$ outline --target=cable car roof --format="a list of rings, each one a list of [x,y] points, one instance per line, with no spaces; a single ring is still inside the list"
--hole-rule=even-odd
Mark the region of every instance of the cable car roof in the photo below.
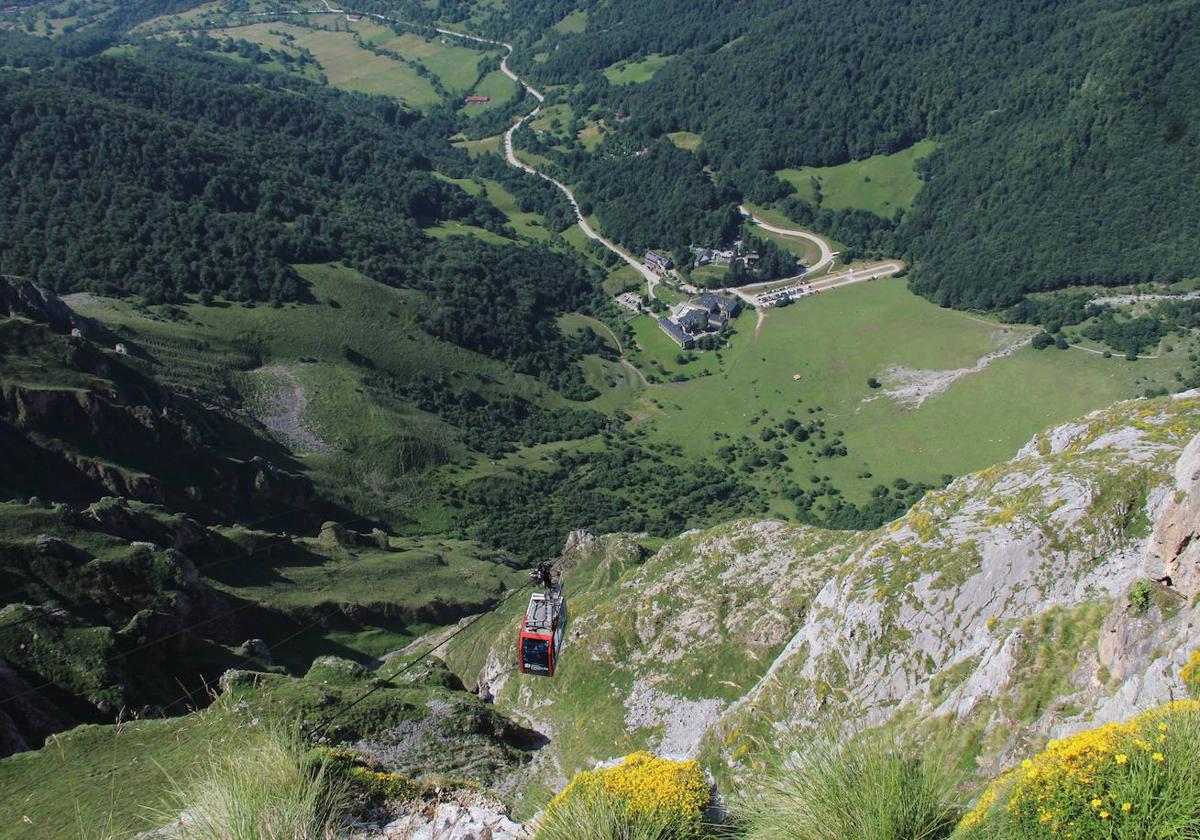
[[[555,610],[555,603],[541,592],[531,594],[525,617],[525,628],[528,632],[541,633],[552,633]]]

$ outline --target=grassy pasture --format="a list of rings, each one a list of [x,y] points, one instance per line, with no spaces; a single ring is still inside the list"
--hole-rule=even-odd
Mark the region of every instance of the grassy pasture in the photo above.
[[[574,117],[573,109],[568,104],[559,103],[542,109],[534,120],[530,123],[530,127],[541,136],[543,142],[549,142],[560,146],[572,139],[568,129],[571,121]],[[599,142],[600,137],[597,133],[593,146]],[[586,126],[580,133],[587,130]]]
[[[494,206],[506,215],[518,234],[540,240],[550,239],[551,234],[544,224],[543,218],[540,214],[520,211],[516,198],[499,183],[485,178],[486,197]]]
[[[652,54],[638,61],[621,61],[607,68],[602,72],[611,84],[619,86],[629,84],[637,84],[647,81],[660,69],[672,60],[673,56],[667,56]]]
[[[561,237],[582,254],[590,259],[598,265],[603,265],[593,252],[590,250],[589,243],[592,242],[586,235],[577,223],[561,233]]]
[[[633,285],[639,294],[644,293],[645,281],[641,274],[631,266],[622,262],[619,267],[609,273],[604,282],[603,287],[605,292],[610,295],[616,295],[629,286]]]
[[[518,84],[497,69],[485,75],[471,91],[472,94],[482,95],[491,97],[491,101],[485,104],[479,104],[468,106],[462,106],[462,111],[467,114],[482,113],[505,105],[516,97],[519,89]]]
[[[812,195],[811,179],[815,177],[821,183],[822,206],[831,209],[857,208],[866,210],[888,218],[898,209],[909,209],[922,184],[914,169],[915,163],[933,153],[938,144],[931,140],[923,140],[906,149],[890,155],[876,155],[866,159],[830,167],[808,167],[778,170],[775,174],[793,185],[801,196],[809,199]]]
[[[801,422],[824,418],[828,431],[844,429],[847,457],[816,458],[805,445],[785,440],[791,480],[804,484],[810,474],[829,475],[851,500],[862,501],[872,486],[898,479],[937,481],[943,473],[958,475],[1012,456],[1035,432],[1143,391],[1143,375],[1166,381],[1170,368],[1160,360],[1131,363],[1074,350],[1040,352],[1025,348],[957,381],[913,410],[868,389],[866,380],[897,364],[926,371],[968,367],[997,346],[992,334],[1000,327],[965,314],[939,308],[914,295],[897,279],[846,287],[785,308],[768,310],[760,335],[755,339],[755,312],[744,313],[735,323],[738,333],[723,353],[700,353],[699,361],[681,366],[674,362],[680,351],[647,316],[633,321],[639,348],[633,359],[649,374],[714,372],[685,382],[653,386],[642,399],[641,425],[651,440],[679,443],[690,454],[708,454],[723,443],[714,439],[715,431],[736,439],[745,434],[757,440],[762,429],[792,417]]]
[[[501,152],[503,147],[503,136],[499,134],[490,137],[474,140],[469,140],[463,139],[454,141],[453,145],[465,149],[471,158],[475,158],[482,154]]]
[[[6,793],[0,800],[0,819],[5,827],[4,836],[12,838],[89,837],[124,837],[168,823],[172,817],[161,818],[154,810],[168,808],[167,792],[196,765],[197,758],[208,754],[209,747],[239,738],[239,720],[221,702],[203,712],[179,718],[134,721],[118,726],[83,726],[55,736],[45,748],[0,760],[0,786]]]
[[[689,151],[693,151],[698,149],[702,139],[700,134],[686,131],[678,131],[676,132],[670,132],[665,135],[667,139],[679,148]]]
[[[457,236],[474,236],[482,241],[496,244],[512,242],[511,240],[480,227],[450,220],[444,220],[433,226],[422,228],[425,234],[438,239],[444,239]]]
[[[603,139],[606,129],[603,122],[597,121],[588,121],[579,132],[577,136],[580,142],[587,151],[591,151],[595,149]]]
[[[589,382],[601,395],[585,404],[589,407],[607,413],[626,408],[644,389],[641,380],[629,366],[597,356],[590,356],[584,358],[583,367]],[[560,317],[559,324],[564,333],[571,334],[588,328],[605,340],[613,350],[619,352],[625,349],[607,325],[591,317],[576,313],[571,313]]]
[[[588,15],[586,8],[572,12],[552,26],[553,30],[566,34],[574,34],[583,32],[586,27]]]
[[[434,605],[456,606],[465,612],[481,610],[497,597],[504,587],[523,583],[520,572],[486,559],[496,556],[473,543],[459,540],[392,538],[387,548],[340,548],[321,545],[317,539],[298,540],[288,559],[267,569],[236,569],[237,575],[222,585],[236,595],[291,614],[310,615],[310,611],[349,603],[356,610],[390,615],[395,626],[389,627],[393,651],[409,639],[435,626],[420,618]],[[294,650],[280,661],[302,668],[315,656],[327,652],[317,643],[312,651]]]
[[[512,393],[544,404],[559,404],[562,398],[531,377],[513,373],[500,362],[431,337],[415,321],[429,303],[419,291],[391,289],[339,265],[298,266],[318,302],[314,304],[248,308],[239,305],[181,306],[181,320],[167,320],[139,311],[126,302],[92,297],[71,301],[78,310],[128,334],[132,340],[147,347],[165,366],[160,375],[170,381],[212,388],[210,368],[246,365],[242,347],[257,347],[265,366],[284,368],[293,375],[309,399],[303,418],[314,434],[330,446],[328,453],[305,456],[319,483],[326,470],[341,477],[332,483],[345,483],[346,464],[375,464],[396,447],[398,431],[437,450],[462,453],[457,430],[410,406],[366,391],[361,385],[363,370],[346,360],[346,347],[369,360],[376,369],[405,380],[419,373],[434,376],[444,375],[483,393]],[[266,400],[258,377],[235,374],[246,393]],[[360,480],[372,480],[368,470]]]
[[[241,39],[257,43],[266,48],[295,52],[276,32],[283,32],[293,36],[295,45],[308,49],[316,58],[331,85],[346,90],[393,97],[418,110],[434,104],[441,99],[429,80],[421,76],[410,66],[383,56],[378,56],[358,46],[349,32],[306,28],[282,22],[270,22],[210,31],[212,37]]]
[[[226,3],[222,0],[215,0],[215,2],[204,3],[174,14],[158,17],[141,23],[132,30],[135,33],[143,33],[168,29],[175,29],[226,17]]]
[[[439,78],[448,90],[459,93],[472,89],[479,77],[478,64],[484,57],[500,55],[498,50],[477,50],[462,46],[458,40],[442,35],[430,40],[413,33],[397,34],[388,27],[364,21],[355,25],[358,32],[367,40],[381,47],[395,52],[410,60],[418,62]]]

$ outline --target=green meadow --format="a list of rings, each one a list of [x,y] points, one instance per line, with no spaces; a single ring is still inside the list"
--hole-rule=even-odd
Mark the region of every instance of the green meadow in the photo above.
[[[381,47],[395,52],[407,59],[421,64],[438,78],[447,89],[456,93],[462,93],[471,89],[479,79],[478,63],[486,57],[499,56],[499,50],[477,50],[462,46],[462,42],[449,36],[439,35],[430,39],[411,33],[398,34],[389,28],[363,21],[355,25],[357,30],[365,39]]]
[[[670,132],[665,135],[667,139],[679,148],[690,151],[698,150],[701,140],[701,135],[687,131],[679,131],[675,132]]]
[[[183,779],[210,749],[239,736],[238,720],[220,700],[209,710],[179,718],[162,718],[127,722],[117,727],[85,725],[57,735],[41,750],[10,756],[0,763],[0,786],[6,793],[0,800],[0,820],[5,825],[4,836],[27,838],[80,837],[124,837],[165,824],[171,803],[167,795],[176,781]]]
[[[223,303],[209,308],[195,303],[177,307],[173,318],[137,308],[129,302],[90,296],[70,300],[80,312],[100,320],[147,348],[157,362],[156,375],[182,386],[213,387],[213,370],[234,376],[255,404],[257,413],[268,413],[292,388],[302,389],[307,400],[302,421],[325,446],[303,456],[317,476],[394,461],[397,446],[416,447],[419,468],[421,452],[446,452],[452,459],[466,457],[460,433],[436,417],[362,387],[363,369],[347,360],[347,349],[365,359],[376,369],[404,380],[417,375],[444,376],[485,394],[512,394],[554,407],[567,402],[534,378],[513,372],[498,361],[433,338],[420,328],[416,320],[429,304],[421,292],[387,287],[337,263],[296,267],[309,284],[317,303],[248,307]],[[247,363],[245,347],[254,347],[263,367],[241,374]]]
[[[621,61],[605,69],[604,74],[611,84],[615,85],[638,84],[649,80],[655,73],[669,62],[674,57],[651,54],[638,61]]]
[[[586,27],[588,13],[586,9],[580,9],[572,12],[552,26],[553,29],[561,33],[568,34],[573,34],[583,32]]]
[[[416,109],[426,108],[441,100],[430,80],[418,74],[417,70],[405,63],[372,53],[356,44],[350,32],[307,28],[281,22],[270,22],[212,31],[213,37],[241,39],[257,43],[266,48],[294,52],[277,32],[289,34],[294,40],[290,43],[309,50],[316,58],[331,85],[345,90],[393,97]]]
[[[688,381],[652,385],[630,412],[638,418],[633,425],[652,443],[680,445],[688,455],[709,454],[728,440],[746,436],[761,442],[763,429],[778,426],[790,418],[800,422],[822,419],[828,432],[843,431],[847,455],[827,458],[781,434],[763,446],[781,448],[788,455],[783,476],[764,476],[765,487],[783,477],[804,485],[811,475],[829,476],[851,501],[863,502],[873,486],[900,478],[935,483],[945,474],[960,475],[1010,457],[1035,433],[1121,399],[1137,396],[1153,385],[1169,385],[1174,368],[1167,359],[1128,362],[1073,349],[1036,351],[1026,346],[958,379],[914,408],[882,395],[889,386],[888,370],[899,366],[929,373],[970,367],[1004,342],[1006,330],[1014,341],[1030,331],[1025,327],[1009,328],[960,312],[940,308],[908,291],[902,279],[888,279],[838,289],[805,299],[790,307],[767,309],[760,333],[755,337],[756,312],[744,312],[734,323],[738,333],[721,353],[684,353],[645,315],[633,321],[638,348],[630,356],[646,375],[663,380],[683,375]],[[882,390],[867,387],[871,376],[885,382]]]
[[[279,21],[265,22],[211,30],[213,37],[241,39],[260,44],[265,49],[274,49],[296,54],[299,46],[311,51],[331,85],[351,91],[389,96],[417,109],[425,109],[442,100],[434,81],[439,82],[450,96],[459,97],[470,91],[491,96],[494,102],[487,106],[473,106],[473,110],[484,110],[504,104],[516,93],[516,84],[496,71],[481,77],[478,66],[481,60],[499,55],[499,50],[475,50],[448,36],[428,38],[412,33],[397,33],[390,28],[368,20],[349,23],[330,17],[315,18],[316,29]],[[150,31],[158,31],[173,21],[176,28],[203,21],[169,16],[146,24]],[[355,34],[365,43],[396,53],[402,60],[376,54],[354,42]],[[423,67],[430,76],[423,76],[418,67]],[[318,28],[335,25],[338,29]]]
[[[454,141],[453,145],[465,149],[472,159],[482,154],[503,152],[503,136],[499,134],[492,136],[476,140],[461,139]]]
[[[472,94],[481,95],[490,97],[490,102],[482,104],[463,106],[464,113],[472,114],[481,113],[503,106],[516,97],[519,89],[518,84],[497,69],[485,75],[471,91]]]
[[[812,179],[816,178],[820,185],[823,207],[834,209],[854,208],[867,210],[881,216],[890,217],[898,209],[909,209],[922,184],[914,169],[915,164],[935,151],[937,143],[931,140],[923,140],[906,149],[890,155],[878,155],[832,167],[808,167],[778,170],[775,174],[794,186],[800,196],[810,200],[813,195]]]

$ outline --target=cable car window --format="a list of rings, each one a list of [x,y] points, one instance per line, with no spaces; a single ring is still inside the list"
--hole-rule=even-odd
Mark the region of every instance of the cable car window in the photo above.
[[[522,652],[522,659],[526,669],[540,671],[549,671],[549,662],[550,644],[548,640],[529,638],[524,638]]]

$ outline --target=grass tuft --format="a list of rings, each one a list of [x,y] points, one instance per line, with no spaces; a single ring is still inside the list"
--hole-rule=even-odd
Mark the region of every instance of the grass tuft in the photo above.
[[[953,803],[958,775],[951,760],[937,750],[904,742],[882,733],[871,733],[840,744],[831,736],[821,736],[789,752],[777,753],[756,785],[735,804],[735,814],[744,827],[745,840],[935,840],[949,836],[960,815]]]
[[[342,786],[330,782],[323,765],[315,768],[306,765],[298,735],[269,725],[265,725],[231,752],[215,755],[194,777],[177,788],[171,797],[181,812],[178,835],[181,840],[323,840],[334,837],[337,817],[350,804]]]

